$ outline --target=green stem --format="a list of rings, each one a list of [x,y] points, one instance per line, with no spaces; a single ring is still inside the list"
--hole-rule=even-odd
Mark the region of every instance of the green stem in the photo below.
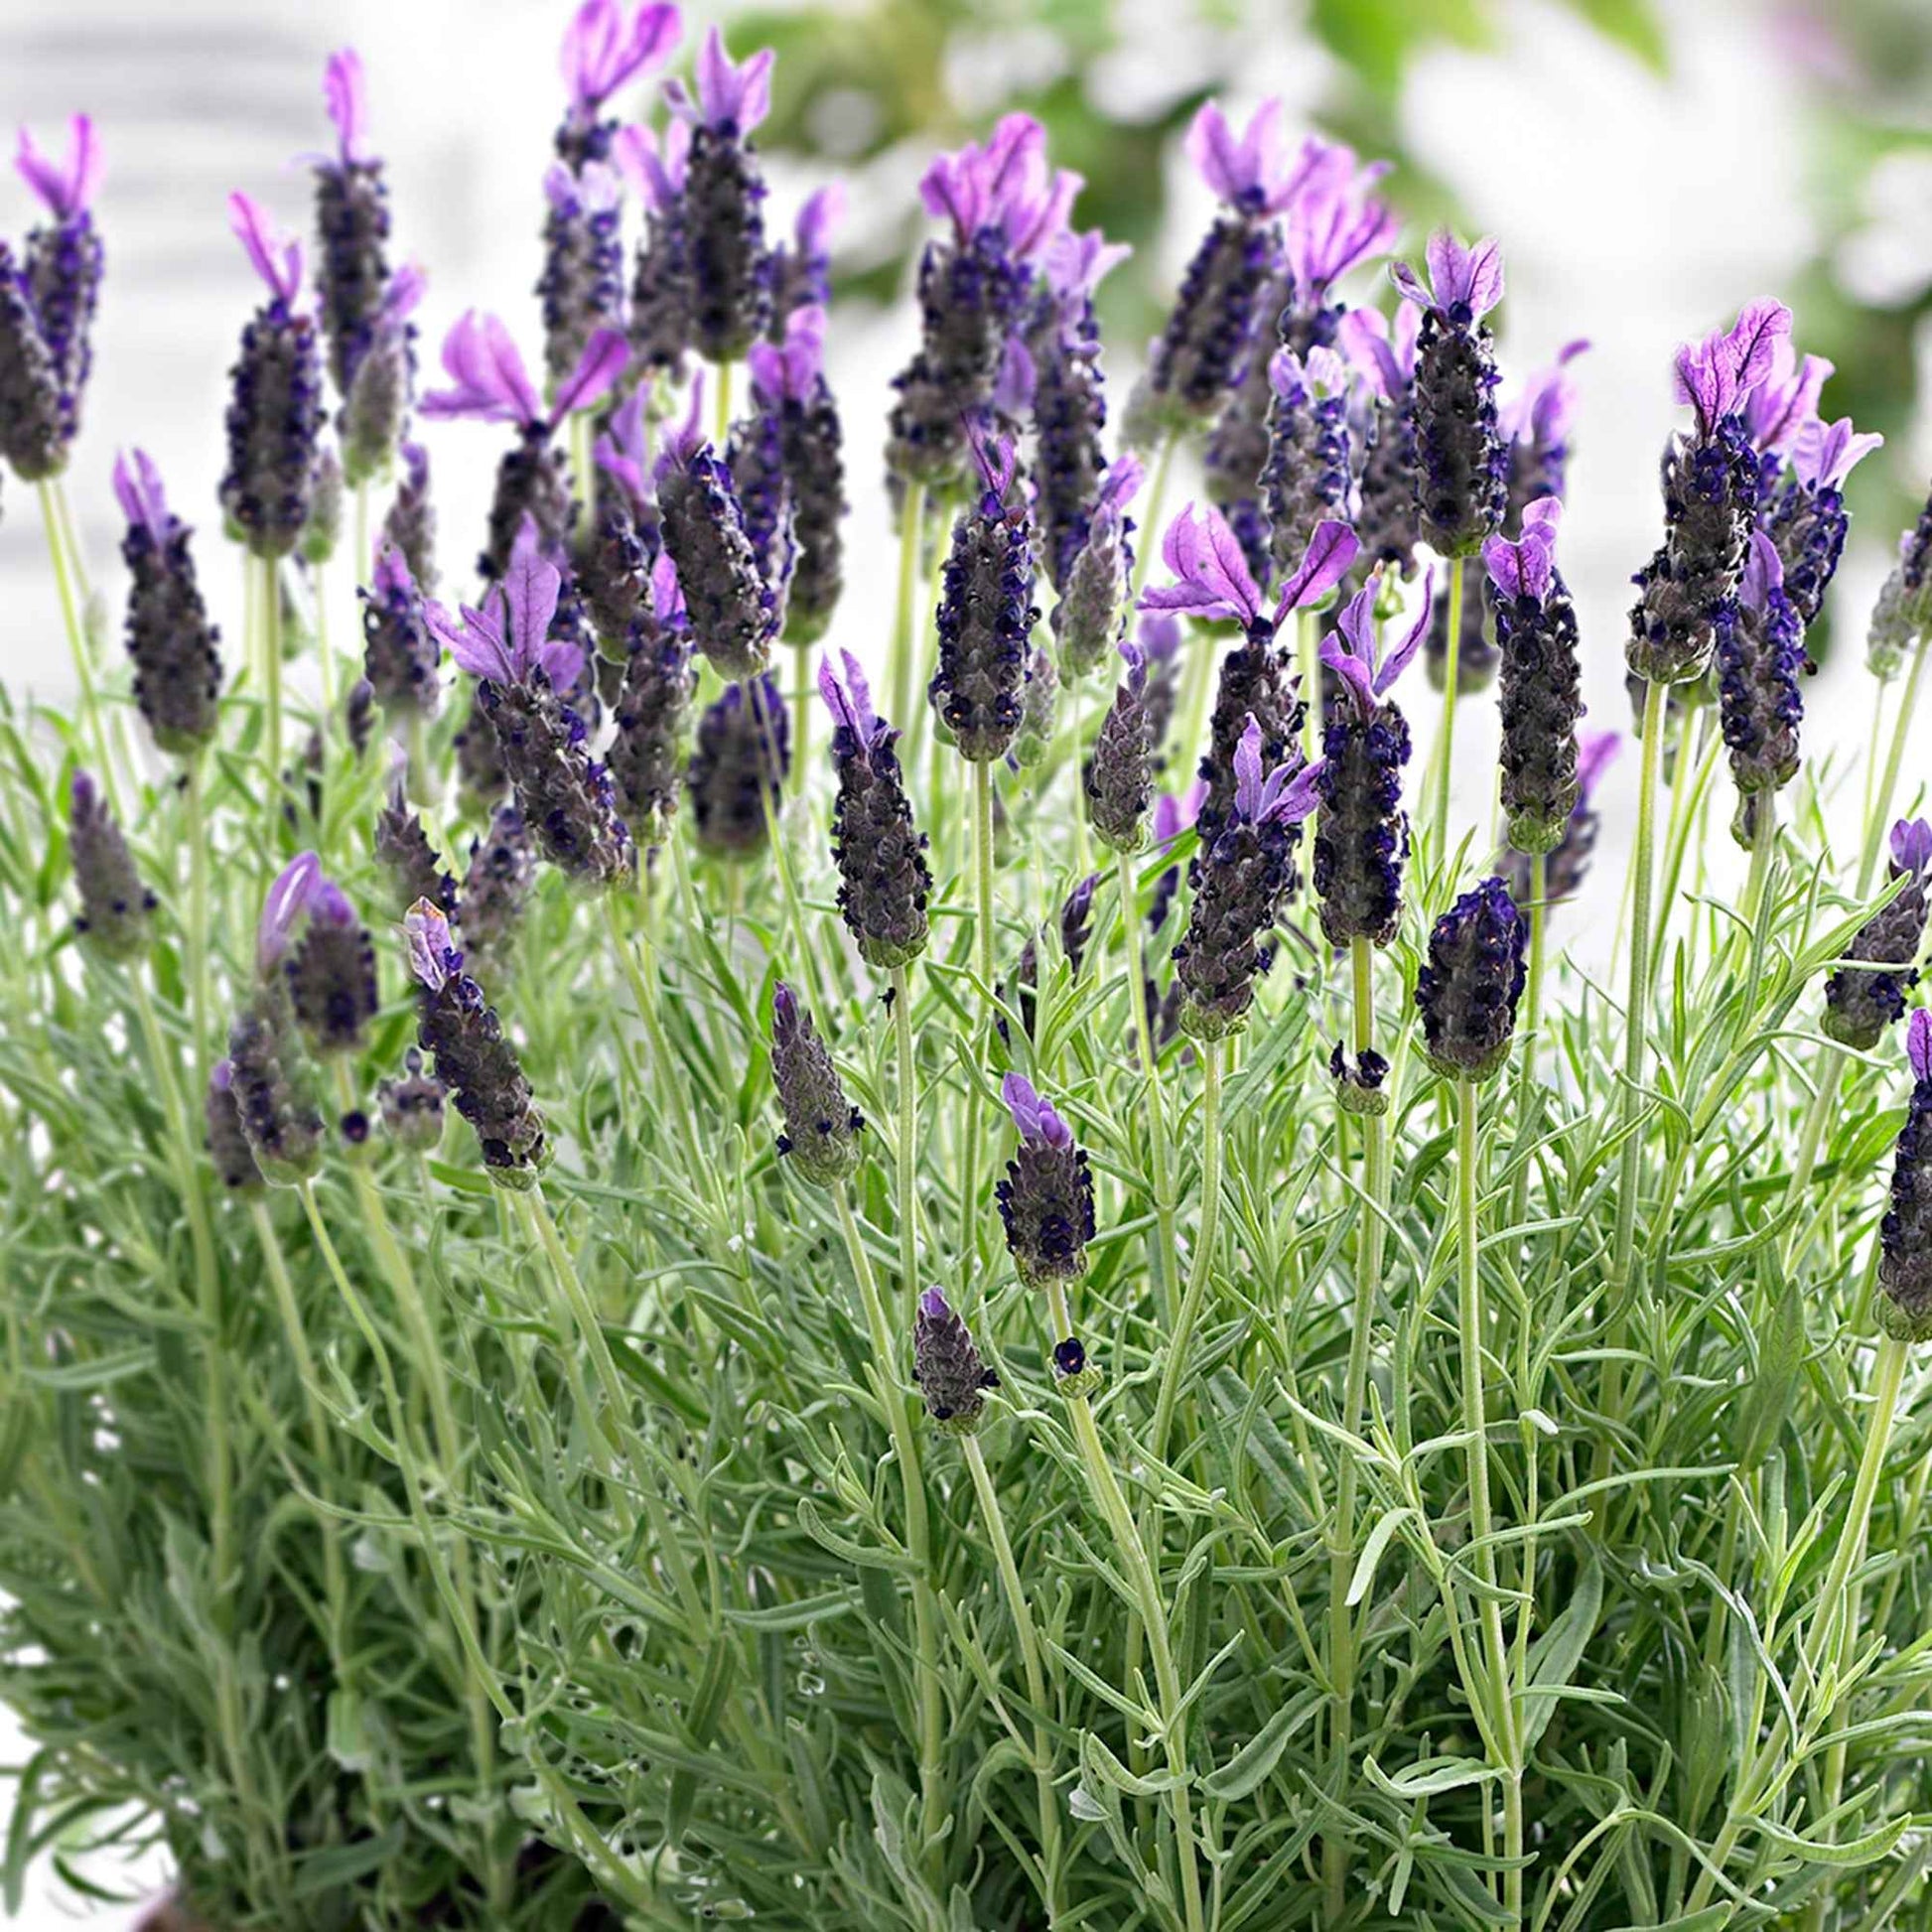
[[[206,793],[201,759],[191,760],[185,772],[186,830],[189,870],[189,900],[186,936],[186,967],[190,1000],[197,1095],[205,1093],[211,1068],[208,1054],[210,994],[209,979],[208,899],[209,856]]]
[[[1147,499],[1147,512],[1142,525],[1142,537],[1131,578],[1132,601],[1137,603],[1163,533],[1162,516],[1171,479],[1172,467],[1179,440],[1179,431],[1170,431],[1164,439],[1157,457]]]
[[[37,486],[43,526],[78,688],[82,715],[93,746],[93,754],[109,803],[117,818],[123,813],[118,778],[110,753],[95,685],[91,651],[82,624],[65,544],[62,539],[59,507],[50,482],[42,481]]]
[[[917,1299],[919,1242],[917,1223],[916,1167],[917,1077],[911,1019],[908,967],[891,969],[897,1064],[898,1082],[896,1147],[896,1202],[900,1261],[900,1284],[903,1317],[909,1321]],[[967,1214],[973,1213],[977,1203],[967,1202]]]
[[[1546,969],[1548,918],[1548,853],[1538,852],[1530,855],[1531,881],[1530,901],[1526,909],[1530,927],[1527,974],[1520,1033],[1522,1036],[1520,1064],[1517,1081],[1517,1138],[1515,1154],[1520,1166],[1512,1185],[1510,1222],[1520,1224],[1526,1212],[1529,1181],[1528,1148],[1533,1137],[1536,1084],[1536,1059]]]
[[[1059,1896],[1060,1825],[1052,1778],[1053,1755],[1044,1717],[1048,1705],[1038,1639],[1033,1620],[1029,1598],[1016,1562],[996,1493],[976,1435],[966,1435],[961,1444],[994,1554],[1022,1657],[1029,1698],[1035,1710],[1034,1750],[1040,1851],[1042,1899],[1049,1926],[1059,1924],[1063,1908]]]
[[[1303,757],[1311,764],[1319,758],[1322,732],[1321,673],[1319,654],[1319,614],[1311,608],[1297,612],[1299,674],[1305,710],[1303,733]]]
[[[1152,1460],[1158,1464],[1164,1459],[1181,1380],[1211,1275],[1218,1223],[1222,1158],[1221,1113],[1222,1048],[1219,1041],[1198,1042],[1203,1074],[1201,1125],[1201,1204],[1198,1234],[1181,1306],[1166,1350],[1150,1446]]]
[[[352,589],[358,589],[372,578],[372,562],[370,550],[371,482],[366,478],[356,485],[355,498],[353,549],[350,558]]]
[[[1441,732],[1434,759],[1435,787],[1432,820],[1441,844],[1441,860],[1447,867],[1449,851],[1449,798],[1452,769],[1453,737],[1458,691],[1465,558],[1455,557],[1449,565],[1448,624]]]
[[[316,638],[323,728],[326,734],[338,730],[340,722],[336,716],[335,672],[328,621],[328,594],[329,573],[317,567],[312,576],[316,622]]]
[[[714,442],[718,455],[722,458],[726,450],[730,431],[734,364],[727,359],[716,364],[716,403],[714,423]]]
[[[1514,1707],[1510,1692],[1510,1655],[1499,1602],[1492,1537],[1494,1530],[1489,1476],[1482,1347],[1483,1316],[1478,1246],[1479,1091],[1476,1081],[1463,1076],[1457,1083],[1458,1340],[1470,1506],[1470,1535],[1474,1546],[1492,1735],[1507,1755],[1501,1766],[1505,1805],[1505,1858],[1510,1862],[1503,1877],[1503,1903],[1510,1925],[1520,1925],[1522,1910],[1522,1850],[1521,1767]]]
[[[895,1368],[898,1353],[846,1185],[839,1183],[832,1188],[844,1238],[867,1320],[889,1430],[899,1466],[906,1521],[906,1548],[914,1566],[912,1581],[918,1706],[922,1836],[926,1858],[939,1852],[945,1809],[943,1750],[944,1709],[932,1558],[930,1517],[910,1400]]]
[[[1355,1545],[1359,1470],[1353,1454],[1344,1450],[1339,1463],[1331,1553],[1327,1638],[1332,1775],[1337,1798],[1347,1790],[1352,1732],[1352,1706],[1357,1665],[1353,1610],[1346,1599],[1357,1556]],[[1340,1427],[1351,1435],[1358,1433],[1366,1403],[1372,1329],[1381,1281],[1382,1219],[1385,1179],[1385,1121],[1377,1114],[1361,1116],[1363,1140],[1362,1203],[1358,1213],[1350,1338]],[[1353,1048],[1357,1058],[1373,1045],[1373,952],[1368,940],[1358,935],[1349,941],[1353,999]],[[1330,1921],[1338,1922],[1347,1902],[1347,1837],[1336,1831],[1323,1841],[1323,1873]]]
[[[809,789],[809,752],[813,694],[811,643],[801,642],[793,645],[795,669],[790,776],[793,794],[801,796]]]
[[[994,982],[994,845],[991,768],[989,761],[980,760],[973,762],[975,901],[975,965],[982,989],[982,1000],[990,1004]]]
[[[1174,1191],[1158,1057],[1147,1001],[1142,926],[1131,859],[1125,852],[1116,854],[1116,867],[1127,959],[1129,1001],[1133,1010],[1136,1040],[1146,1084],[1145,1103],[1153,1155],[1154,1192],[1158,1231],[1158,1270],[1165,1316],[1172,1327],[1176,1311],[1174,1299],[1179,1273]]]
[[[892,646],[893,720],[905,735],[908,759],[913,737],[916,626],[914,621],[918,576],[918,559],[926,493],[922,483],[909,483],[900,511],[899,550],[896,612]]]
[[[1856,897],[1862,899],[1868,897],[1884,841],[1886,826],[1896,786],[1910,725],[1915,711],[1925,663],[1932,640],[1922,635],[1916,644],[1877,792],[1865,823]]]
[[[266,717],[264,752],[267,773],[266,795],[269,802],[269,843],[272,851],[277,837],[282,791],[283,687],[281,592],[277,561],[270,557],[258,561],[260,620],[261,623]]]

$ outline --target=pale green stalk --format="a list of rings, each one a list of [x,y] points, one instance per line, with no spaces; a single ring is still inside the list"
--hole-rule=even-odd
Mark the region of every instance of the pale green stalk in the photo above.
[[[1526,1213],[1530,1172],[1528,1149],[1533,1138],[1533,1108],[1536,1091],[1536,1058],[1541,1022],[1545,978],[1548,928],[1548,852],[1529,854],[1531,873],[1530,902],[1525,909],[1530,931],[1521,1034],[1522,1041],[1517,1086],[1517,1143],[1515,1152],[1520,1165],[1512,1185],[1510,1223],[1519,1223]]]
[[[793,794],[802,797],[809,789],[809,754],[811,731],[813,685],[812,680],[812,645],[808,642],[793,643],[795,677],[792,697],[793,717],[790,777]]]
[[[1167,1346],[1150,1444],[1151,1456],[1157,1464],[1165,1458],[1169,1436],[1183,1375],[1191,1369],[1191,1339],[1203,1306],[1211,1274],[1217,1232],[1223,1154],[1221,1120],[1222,1047],[1219,1041],[1197,1042],[1203,1077],[1201,1124],[1201,1200],[1199,1228],[1183,1298]]]
[[[1446,863],[1452,845],[1449,836],[1449,798],[1452,767],[1454,723],[1458,698],[1459,658],[1464,592],[1465,559],[1458,556],[1449,563],[1448,629],[1441,731],[1432,759],[1435,783],[1431,820],[1441,845],[1441,858]]]
[[[731,413],[734,366],[730,360],[716,363],[716,405],[714,423],[714,442],[718,454],[722,457],[727,447],[732,418]]]
[[[918,1296],[918,1243],[916,1178],[917,1121],[916,1063],[910,1013],[909,968],[899,967],[891,970],[896,1047],[898,1082],[896,1143],[896,1199],[900,1262],[900,1286],[904,1318],[909,1321]]]
[[[1146,1082],[1145,1103],[1153,1158],[1160,1282],[1165,1313],[1171,1326],[1175,1316],[1174,1295],[1179,1276],[1175,1204],[1173,1175],[1173,1159],[1168,1137],[1158,1056],[1148,1007],[1141,917],[1131,858],[1124,852],[1116,853],[1116,869],[1127,958],[1128,990],[1141,1065]]]
[[[908,484],[900,510],[899,552],[897,601],[892,647],[893,722],[904,733],[908,758],[917,722],[914,713],[915,628],[914,616],[918,577],[918,556],[925,501],[925,485],[916,482]]]
[[[265,793],[269,812],[268,834],[272,850],[282,802],[283,686],[281,597],[277,562],[272,558],[256,559],[259,582],[258,611],[261,627],[266,715],[264,754],[266,765]]]
[[[190,1001],[193,1058],[197,1094],[205,1092],[210,1072],[209,1048],[208,833],[202,759],[198,757],[188,764],[183,778],[186,803],[185,835],[189,867],[189,904],[185,937],[187,978]]]
[[[1162,520],[1174,456],[1180,440],[1180,432],[1172,430],[1165,435],[1158,454],[1150,483],[1141,541],[1135,561],[1130,583],[1132,601],[1137,604],[1155,553],[1159,549],[1163,533]]]
[[[1861,900],[1868,896],[1875,873],[1898,780],[1906,740],[1916,707],[1928,650],[1932,641],[1921,635],[1915,644],[1878,790],[1866,817],[1856,896]]]
[[[119,779],[110,751],[95,684],[92,654],[80,619],[74,587],[61,533],[60,511],[50,483],[43,481],[37,485],[43,525],[79,693],[82,716],[92,742],[93,755],[110,807],[118,818],[122,813]]]

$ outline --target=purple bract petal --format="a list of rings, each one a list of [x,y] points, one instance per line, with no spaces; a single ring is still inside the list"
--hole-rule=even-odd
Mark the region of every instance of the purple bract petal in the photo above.
[[[674,111],[687,120],[697,121],[717,131],[747,135],[762,122],[769,110],[769,81],[775,55],[768,49],[759,51],[742,63],[734,63],[727,53],[721,30],[714,25],[701,47],[694,68],[695,98],[679,81],[668,82],[664,92]]]
[[[1828,424],[1814,417],[1801,425],[1792,440],[1790,455],[1793,469],[1800,482],[1814,488],[1839,488],[1855,466],[1885,440],[1878,433],[1857,433],[1849,416]]]
[[[1426,290],[1407,264],[1396,264],[1392,272],[1401,293],[1407,300],[1439,311],[1465,326],[1478,321],[1501,301],[1504,291],[1504,274],[1499,243],[1489,237],[1464,246],[1447,227],[1430,235],[1425,252],[1430,281]]]
[[[66,222],[86,211],[97,190],[102,170],[102,157],[94,125],[89,115],[74,115],[69,124],[68,155],[64,164],[58,166],[42,155],[25,125],[19,131],[15,167],[22,179],[57,220]]]
[[[130,524],[143,526],[158,545],[166,540],[170,519],[162,481],[158,469],[146,452],[136,449],[132,454],[131,466],[127,453],[117,456],[112,479],[115,495]]]
[[[760,397],[770,403],[787,399],[803,403],[812,396],[823,370],[826,312],[820,305],[808,304],[793,310],[786,319],[783,345],[761,343],[754,345],[748,355],[753,382]]]
[[[456,949],[450,924],[444,913],[428,898],[418,898],[402,918],[409,969],[417,980],[432,992],[440,991],[460,969],[462,954]]]
[[[1675,358],[1677,400],[1693,405],[1701,431],[1709,432],[1721,418],[1732,412],[1771,370],[1778,341],[1789,336],[1792,320],[1789,309],[1766,298],[1746,306],[1730,329],[1713,333],[1698,344],[1680,346]]]
[[[1924,819],[1911,820],[1901,819],[1893,825],[1889,838],[1889,848],[1892,862],[1899,870],[1923,877],[1932,869],[1932,823]]]
[[[330,57],[325,68],[324,96],[327,115],[337,131],[339,160],[345,167],[368,162],[373,158],[365,145],[368,128],[364,66],[357,51],[345,48]]]
[[[843,183],[835,181],[812,193],[800,207],[794,225],[794,239],[797,250],[806,259],[823,258],[829,251],[833,231],[843,222],[848,203],[847,191]]]
[[[1829,359],[1809,354],[1799,358],[1788,336],[1776,339],[1765,373],[1744,401],[1743,413],[1754,446],[1764,454],[1786,454],[1802,426],[1815,415],[1824,383],[1835,370]]]
[[[1579,747],[1578,774],[1581,794],[1580,805],[1586,805],[1604,772],[1617,755],[1621,744],[1620,735],[1612,731],[1583,735]]]
[[[849,729],[862,745],[870,745],[878,735],[882,722],[874,708],[869,685],[858,659],[849,650],[841,652],[843,677],[834,669],[829,656],[821,660],[817,677],[821,695],[835,718]]]
[[[1330,285],[1368,256],[1386,251],[1399,229],[1399,220],[1385,205],[1370,198],[1368,191],[1387,171],[1387,163],[1359,167],[1354,152],[1345,146],[1320,144],[1320,161],[1288,207],[1286,250],[1299,302],[1314,307],[1324,300]]]
[[[438,603],[426,602],[423,615],[427,628],[448,648],[459,667],[473,675],[501,683],[514,683],[518,674],[503,633],[503,596],[500,587],[491,589],[482,610],[461,605],[457,619]]]
[[[430,418],[460,418],[533,426],[547,420],[542,402],[508,331],[497,317],[471,309],[449,330],[442,350],[442,362],[453,387],[423,395],[421,412]]]
[[[1263,777],[1261,756],[1261,732],[1258,722],[1251,711],[1235,750],[1232,762],[1236,780],[1236,809],[1240,815],[1252,821],[1259,818]]]
[[[1022,1138],[1034,1144],[1060,1149],[1072,1147],[1073,1137],[1070,1129],[1048,1101],[1038,1093],[1023,1075],[1011,1071],[1005,1076],[1002,1086],[1002,1097]]]
[[[1751,533],[1743,569],[1738,583],[1738,599],[1745,609],[1761,615],[1768,609],[1773,595],[1783,588],[1783,568],[1777,546],[1762,529],[1754,529]]]
[[[302,287],[303,255],[299,241],[274,229],[265,210],[248,196],[237,191],[228,197],[229,226],[274,297],[285,304],[292,304]]]
[[[668,59],[682,33],[681,15],[675,5],[639,6],[626,32],[621,0],[587,0],[573,18],[562,43],[560,66],[576,111],[583,120],[595,117],[607,99],[626,83]]]
[[[1277,623],[1292,610],[1315,606],[1340,583],[1359,553],[1360,544],[1350,525],[1330,518],[1318,522],[1300,565],[1282,584],[1277,605]]]
[[[682,121],[672,121],[659,139],[648,127],[630,125],[619,130],[612,157],[621,175],[630,184],[647,209],[659,215],[674,207],[683,194],[690,143],[690,126]]]
[[[1915,1077],[1920,1082],[1932,1081],[1932,1012],[1924,1008],[1915,1009],[1908,1024],[1907,1038],[1908,1057]]]
[[[257,972],[266,977],[285,955],[294,932],[327,885],[318,854],[307,850],[291,861],[272,883],[265,897],[257,929]]]
[[[1417,619],[1394,649],[1382,660],[1375,674],[1374,689],[1378,697],[1386,695],[1419,650],[1431,627],[1435,591],[1433,574],[1425,573],[1422,607]]]
[[[1260,598],[1237,539],[1218,510],[1210,508],[1197,515],[1191,502],[1170,523],[1163,544],[1163,559],[1177,580],[1173,585],[1145,592],[1140,605],[1143,610],[1168,611],[1252,623],[1260,610]]]
[[[573,413],[594,407],[619,381],[629,359],[629,346],[621,331],[601,328],[593,333],[575,368],[559,385],[548,421],[553,428]]]
[[[1062,303],[1089,300],[1106,274],[1132,254],[1130,245],[1108,243],[1100,229],[1077,232],[1061,230],[1042,251],[1041,268],[1049,288]]]

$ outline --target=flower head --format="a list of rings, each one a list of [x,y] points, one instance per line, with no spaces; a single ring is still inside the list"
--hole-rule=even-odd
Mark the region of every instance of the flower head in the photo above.
[[[1781,304],[1765,298],[1746,306],[1730,329],[1716,331],[1696,344],[1680,346],[1674,360],[1677,400],[1692,405],[1700,433],[1709,435],[1721,419],[1734,412],[1757,385],[1772,371],[1779,342],[1788,341],[1792,324],[1791,312]]]
[[[1075,1142],[1071,1130],[1049,1101],[1040,1095],[1024,1075],[1010,1070],[1002,1082],[1002,1097],[1023,1143],[1034,1147],[1063,1150],[1071,1148]]]
[[[1524,985],[1528,925],[1499,877],[1490,877],[1455,901],[1432,928],[1427,961],[1418,976],[1415,998],[1425,1030],[1425,1057],[1445,1078],[1481,1080],[1496,1072],[1508,1057],[1517,1006]]]
[[[1311,138],[1292,156],[1287,152],[1281,100],[1272,97],[1261,103],[1238,136],[1217,102],[1209,100],[1196,112],[1185,137],[1185,152],[1205,183],[1226,206],[1249,214],[1275,213],[1290,206],[1324,169],[1332,165],[1328,145]]]
[[[325,67],[324,95],[326,112],[338,135],[338,159],[344,168],[365,166],[374,159],[367,146],[368,121],[364,65],[357,51],[344,48],[330,57]]]
[[[1421,613],[1393,649],[1383,656],[1379,650],[1374,607],[1380,591],[1379,573],[1345,606],[1337,621],[1339,628],[1321,641],[1320,660],[1338,675],[1362,718],[1370,718],[1415,654],[1429,630],[1433,605],[1433,581],[1426,581]]]
[[[571,689],[583,665],[582,645],[550,634],[562,585],[561,573],[539,553],[534,523],[526,520],[502,581],[489,589],[481,610],[465,605],[456,620],[439,604],[426,605],[424,617],[432,631],[449,649],[460,667],[476,676],[504,684],[524,684],[540,668],[556,691]]]
[[[1296,302],[1303,309],[1319,308],[1332,284],[1366,258],[1388,250],[1401,224],[1391,209],[1368,193],[1389,170],[1387,162],[1359,166],[1355,154],[1345,146],[1316,144],[1320,155],[1288,207],[1285,252],[1294,281]]]
[[[1016,260],[1034,262],[1058,241],[1082,179],[1067,171],[1048,171],[1045,158],[1046,134],[1041,124],[1029,115],[1016,113],[1003,118],[987,141],[935,158],[920,181],[921,199],[930,216],[951,221],[957,244],[964,247],[990,232]]]
[[[93,121],[85,114],[75,114],[70,121],[66,158],[59,164],[41,153],[30,130],[23,126],[19,131],[15,163],[17,173],[58,222],[69,223],[88,212],[103,173],[103,160]]]
[[[760,400],[772,405],[782,401],[805,403],[814,396],[823,373],[826,312],[820,305],[810,304],[793,309],[786,318],[782,344],[762,342],[753,345],[747,358],[755,390]]]
[[[303,251],[298,239],[274,227],[265,209],[248,195],[237,191],[228,197],[229,226],[269,290],[272,300],[286,310],[291,309],[300,293],[303,280]]]
[[[1240,818],[1253,825],[1300,823],[1315,809],[1322,763],[1280,763],[1264,777],[1261,728],[1251,713],[1232,759],[1236,776],[1235,809]]]
[[[1811,489],[1839,489],[1851,472],[1863,458],[1884,443],[1881,433],[1857,433],[1849,416],[1830,423],[1814,417],[1800,425],[1791,439],[1789,451],[1792,468],[1800,483]]]
[[[623,86],[665,63],[683,32],[679,8],[669,4],[639,5],[626,24],[622,0],[583,0],[567,29],[560,50],[560,70],[570,94],[573,116],[582,125],[596,120],[607,101]]]
[[[928,1288],[919,1297],[913,1331],[914,1376],[931,1420],[949,1434],[970,1435],[979,1428],[985,1401],[984,1390],[998,1385],[998,1375],[986,1366],[963,1320],[951,1308],[939,1288]]]
[[[442,360],[453,386],[424,395],[421,407],[426,417],[513,423],[528,430],[553,430],[575,411],[593,408],[618,381],[628,359],[628,345],[620,332],[602,328],[592,335],[575,368],[558,386],[551,406],[547,411],[510,334],[498,317],[471,310],[452,327],[443,344]]]
[[[780,980],[773,990],[770,1055],[772,1078],[785,1122],[776,1147],[796,1173],[817,1186],[830,1187],[852,1178],[863,1162],[864,1117],[848,1100],[836,1063],[814,1028],[810,1014],[789,986]]]
[[[1798,357],[1788,332],[1775,337],[1762,375],[1742,399],[1742,412],[1752,445],[1764,456],[1786,456],[1799,432],[1815,417],[1823,385],[1836,367],[1829,359],[1811,354]]]
[[[327,883],[318,854],[307,850],[288,863],[268,889],[257,925],[256,960],[258,973],[265,980],[285,956],[301,923],[313,908]]]
[[[665,95],[675,113],[694,124],[742,137],[754,131],[769,113],[770,75],[776,57],[770,49],[759,50],[741,63],[734,63],[728,55],[720,28],[713,27],[702,44],[694,68],[694,92],[675,80],[666,83]]]
[[[1440,314],[1458,329],[1470,329],[1504,298],[1504,273],[1499,244],[1490,237],[1465,245],[1446,228],[1434,232],[1426,246],[1427,285],[1407,263],[1397,262],[1390,271],[1398,291],[1407,301]]]

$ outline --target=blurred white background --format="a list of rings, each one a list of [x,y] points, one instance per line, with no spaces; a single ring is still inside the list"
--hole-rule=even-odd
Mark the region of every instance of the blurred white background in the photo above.
[[[160,461],[178,508],[202,525],[202,573],[231,638],[239,634],[239,576],[219,542],[215,504],[226,367],[256,285],[223,220],[226,192],[244,186],[306,234],[311,223],[308,172],[291,157],[329,145],[319,82],[325,55],[352,42],[367,59],[375,145],[387,156],[399,250],[429,270],[423,333],[431,361],[446,325],[471,304],[501,311],[535,356],[539,183],[560,101],[554,49],[568,8],[542,0],[312,0],[300,7],[190,0],[137,8],[123,0],[7,0],[0,12],[0,129],[26,119],[49,141],[75,108],[97,117],[108,163],[98,210],[110,257],[88,419],[69,484],[92,569],[118,607],[118,523],[107,482],[116,446],[138,442]],[[1505,362],[1519,372],[1544,363],[1563,341],[1587,335],[1563,559],[1582,613],[1592,722],[1627,729],[1621,659],[1629,582],[1658,538],[1657,456],[1674,424],[1669,355],[1759,293],[1790,293],[1795,270],[1826,246],[1841,249],[1843,276],[1878,299],[1915,294],[1932,270],[1932,190],[1910,164],[1874,176],[1870,221],[1838,237],[1812,232],[1800,87],[1821,54],[1743,3],[1671,6],[1667,80],[1556,6],[1516,0],[1492,52],[1427,51],[1407,71],[1399,114],[1409,151],[1450,188],[1473,225],[1502,237],[1509,269]],[[1177,30],[1167,0],[1129,0],[1124,45],[1089,72],[1110,115],[1152,118],[1214,71],[1240,73],[1245,101],[1279,91],[1299,124],[1332,86],[1329,58],[1273,16],[1267,30]],[[890,572],[865,566],[888,542],[878,475],[889,380],[912,345],[913,317],[903,304],[847,306],[834,325],[830,369],[847,414],[857,566],[834,640],[876,659],[886,631]],[[0,543],[0,672],[15,692],[63,700],[70,675],[31,493],[8,481]],[[1862,627],[1897,530],[1863,527],[1834,591],[1842,640],[1809,691],[1808,743],[1851,751],[1868,716]],[[433,430],[447,574],[460,579],[476,546],[499,441],[494,431],[461,424]],[[924,151],[908,142],[870,162],[857,180],[846,247],[860,263],[883,254],[911,202]],[[1007,65],[1042,58],[1033,30],[961,47],[955,96],[1002,98]],[[1207,212],[1174,145],[1159,280],[1172,287]],[[1491,707],[1470,705],[1456,742],[1463,796],[1471,813],[1488,800]],[[22,1922],[38,1932],[79,1912],[44,1880]],[[1910,485],[1928,469],[1922,431],[1878,458]],[[773,207],[781,220],[819,178],[776,167]],[[19,233],[31,220],[25,188],[0,182],[0,229]],[[1626,816],[1636,759],[1627,757],[1605,791],[1606,822]],[[18,1764],[25,1748],[0,1717],[0,1762]],[[1110,361],[1120,397],[1132,354],[1117,344]],[[1435,708],[1418,687],[1414,708],[1424,737]],[[1924,763],[1913,757],[1899,802],[1908,803]]]

